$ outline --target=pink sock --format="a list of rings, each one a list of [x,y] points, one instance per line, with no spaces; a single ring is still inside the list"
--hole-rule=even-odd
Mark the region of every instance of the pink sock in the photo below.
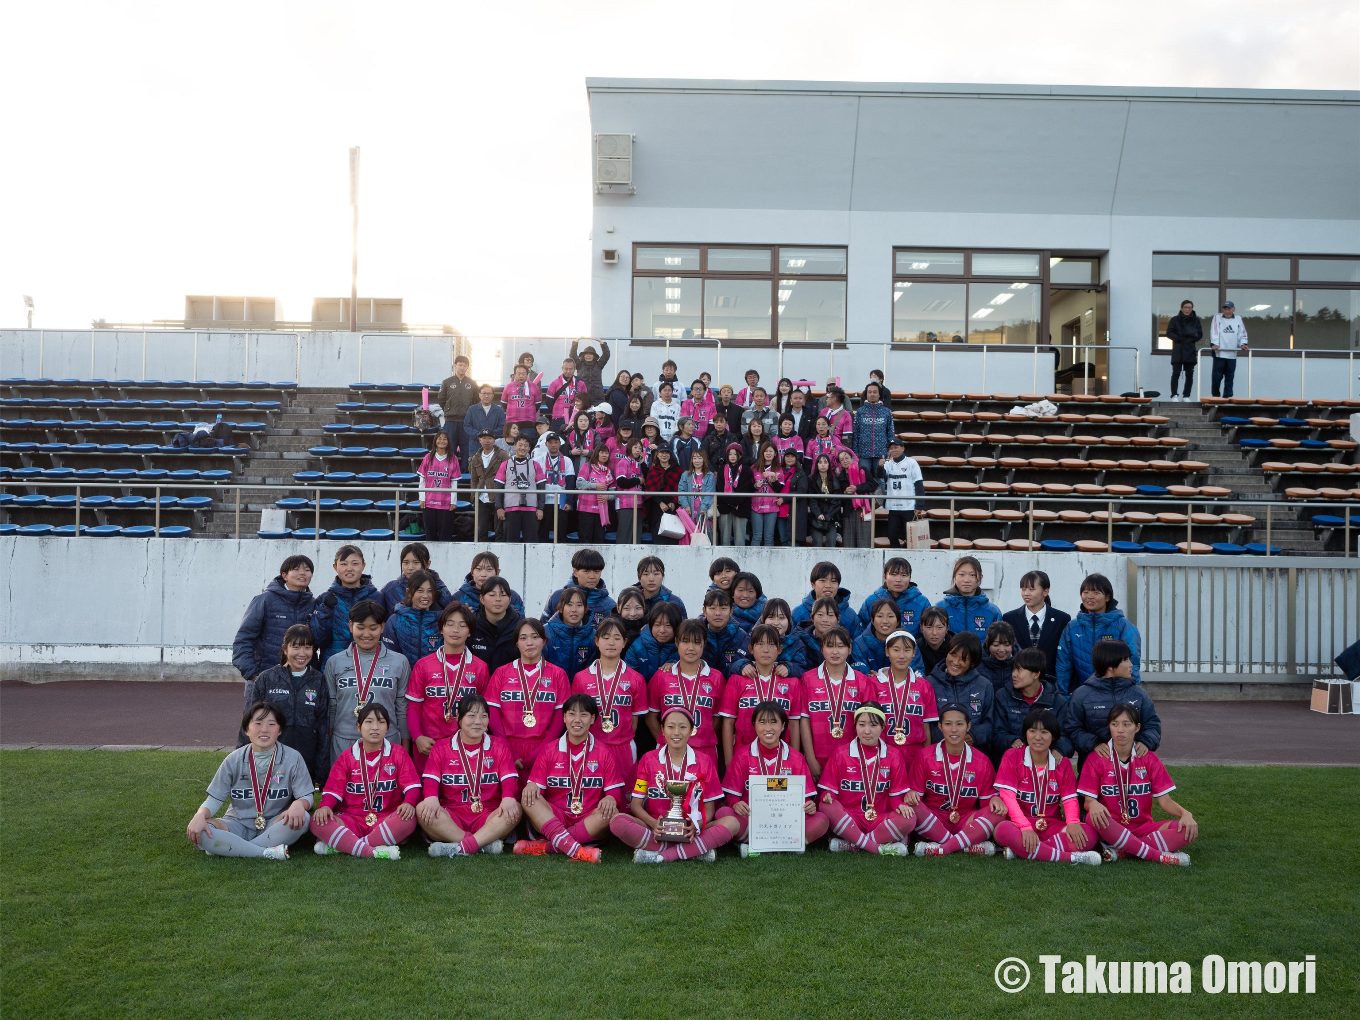
[[[903,817],[894,813],[883,819],[874,829],[872,835],[876,842],[880,843],[905,842],[913,828],[913,819]]]
[[[480,846],[474,834],[469,833],[459,842],[463,855],[472,855],[476,853],[480,850]]]
[[[627,845],[638,849],[653,850],[659,849],[659,845],[652,835],[651,829],[630,815],[621,815],[615,815],[610,824],[610,831],[618,838]]]
[[[1131,854],[1145,860],[1159,860],[1162,850],[1141,839],[1120,823],[1112,818],[1105,827],[1097,830],[1101,840],[1122,853]]]
[[[916,811],[917,824],[915,832],[924,839],[931,842],[942,843],[950,836],[949,830],[937,814],[933,810],[921,805]]]
[[[835,836],[850,843],[857,849],[872,853],[878,853],[878,844],[871,836],[864,834],[852,816],[848,814],[840,803],[834,800],[823,807],[830,822],[831,830]]]
[[[568,830],[571,837],[579,844],[585,844],[594,842],[595,838],[586,827],[584,820],[574,823]]]
[[[964,826],[957,832],[941,842],[941,851],[946,854],[966,850],[972,846],[987,839],[994,830],[990,820],[979,814],[974,814]]]
[[[562,821],[554,816],[543,825],[542,832],[547,839],[552,849],[567,856],[573,856],[580,850],[580,845],[568,832]]]
[[[364,839],[371,844],[397,846],[411,836],[417,825],[417,818],[403,819],[394,811],[382,816]]]
[[[730,840],[731,834],[726,827],[715,823],[711,824],[695,837],[691,843],[680,843],[672,844],[662,851],[663,858],[668,861],[684,860],[701,856],[709,850],[717,848]]]
[[[356,837],[338,816],[334,816],[331,822],[321,826],[313,821],[309,827],[318,840],[342,853],[358,857],[372,857],[372,851],[366,842]]]

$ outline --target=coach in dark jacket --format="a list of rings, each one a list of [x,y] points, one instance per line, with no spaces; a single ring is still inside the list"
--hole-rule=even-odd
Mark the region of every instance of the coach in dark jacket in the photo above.
[[[314,782],[323,784],[329,769],[330,731],[330,700],[328,686],[322,673],[309,665],[301,676],[295,676],[287,663],[273,666],[258,675],[248,687],[246,698],[247,705],[262,701],[275,703],[283,710],[288,723],[279,741],[299,752],[306,764]],[[238,732],[238,748],[250,740],[243,730]]]
[[[1187,299],[1181,303],[1179,314],[1169,319],[1166,335],[1172,344],[1170,359],[1172,371],[1169,397],[1176,399],[1177,384],[1183,368],[1185,373],[1183,396],[1187,399],[1191,393],[1197,354],[1197,347],[1203,337],[1202,322],[1194,312],[1193,303]]]
[[[232,663],[248,682],[279,661],[284,634],[290,626],[309,623],[316,602],[305,581],[300,589],[294,585],[304,567],[309,580],[312,572],[312,563],[307,557],[298,555],[285,560],[279,576],[270,581],[263,592],[251,600],[233,642]]]

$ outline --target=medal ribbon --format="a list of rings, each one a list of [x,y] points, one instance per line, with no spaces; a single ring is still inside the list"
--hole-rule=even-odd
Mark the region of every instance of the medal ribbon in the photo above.
[[[966,752],[959,755],[957,768],[958,780],[956,784],[952,779],[952,772],[953,764],[947,748],[944,752],[944,771],[947,802],[946,807],[952,812],[958,810],[963,782],[963,766],[966,756]]]
[[[894,722],[894,729],[906,732],[909,727],[905,716],[905,712],[911,680],[910,671],[906,682],[902,684],[900,702],[897,696],[896,682],[892,669],[888,667],[882,671],[880,675],[886,674],[886,678],[890,699],[890,708]]]
[[[1046,807],[1046,790],[1042,781],[1047,779],[1047,765],[1042,770],[1036,766],[1031,751],[1031,763],[1030,770],[1035,796],[1035,804],[1032,810],[1032,817],[1043,817]]]
[[[253,747],[247,758],[252,784],[252,788],[258,815],[263,816],[268,790],[272,780],[272,775],[277,757],[277,745],[271,755],[269,767],[267,771],[262,794],[255,765]]]
[[[449,681],[448,666],[443,648],[437,652],[437,658],[440,663],[446,691],[444,703],[444,709],[445,719],[449,718],[456,704],[457,694],[461,687],[462,680],[470,663],[471,654],[465,649],[459,661],[459,666],[452,682]]]
[[[536,708],[535,691],[542,668],[542,659],[536,664],[536,668],[526,671],[522,664],[522,660],[516,658],[515,667],[524,703],[523,714],[534,713]],[[529,680],[530,676],[533,676],[533,681]]]
[[[587,752],[589,747],[589,736],[581,746],[579,756],[572,754],[570,740],[567,745],[569,776],[569,809],[573,803],[583,803],[583,793]],[[577,758],[579,757],[579,767],[576,763]]]
[[[1121,817],[1126,817],[1128,813],[1129,788],[1131,784],[1131,774],[1133,753],[1131,748],[1129,761],[1125,763],[1121,762],[1111,740],[1109,744],[1110,756],[1114,764],[1119,793],[1119,808]]]
[[[605,678],[597,660],[591,667],[591,671],[596,675],[600,697],[601,717],[612,719],[612,714],[618,683],[626,668],[625,664],[621,659],[611,678]]]
[[[356,691],[357,706],[361,707],[367,703],[373,677],[376,670],[376,663],[380,653],[380,648],[374,648],[373,657],[367,676],[361,681],[360,657],[358,648],[355,644],[352,648],[353,659],[356,676],[357,693]]]
[[[838,725],[843,725],[844,676],[838,688],[831,680],[823,663],[818,669],[820,677],[825,681],[830,705],[830,724],[833,728]]]
[[[373,798],[370,792],[370,783],[367,770],[366,755],[361,741],[359,745],[359,761],[361,777],[363,804],[365,812],[372,812],[376,810],[372,803]],[[376,785],[382,757],[382,753],[379,749],[378,756],[378,763],[374,766],[373,785]]]
[[[704,665],[700,666],[700,672],[693,677],[694,685],[692,695],[685,692],[685,678],[677,661],[675,668],[675,674],[683,706],[690,716],[696,730],[699,726],[697,700],[699,692],[699,677],[703,674]]]
[[[757,699],[761,702],[774,700],[775,678],[773,671],[769,677],[761,677],[757,671],[757,676],[754,678],[756,687]],[[768,688],[761,685],[763,681],[768,683]]]
[[[468,788],[469,802],[480,801],[481,775],[481,753],[484,745],[480,744],[472,756],[476,759],[476,770],[472,766],[471,761],[463,746],[461,734],[454,737],[452,742],[459,755],[460,763],[464,773]]]
[[[876,790],[875,770],[878,760],[878,752],[875,748],[875,756],[871,760],[865,753],[866,749],[861,742],[859,749],[859,766],[864,792],[864,809],[876,808],[877,788]],[[866,771],[866,762],[868,766]]]

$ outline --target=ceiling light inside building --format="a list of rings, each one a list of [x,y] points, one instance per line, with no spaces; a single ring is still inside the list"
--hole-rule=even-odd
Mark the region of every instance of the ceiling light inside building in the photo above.
[[[667,287],[665,290],[665,298],[670,301],[676,301],[681,299],[682,295],[682,290],[678,287]]]
[[[1254,311],[1263,311],[1268,309],[1273,306],[1269,304],[1257,304],[1259,305],[1250,306],[1249,310]]]
[[[667,303],[665,306],[665,310],[667,314],[678,314],[680,311],[680,303]]]
[[[981,319],[990,315],[996,309],[989,307],[983,308],[973,313],[972,318]]]
[[[999,306],[1004,304],[1010,300],[1015,296],[1013,292],[1004,292],[997,295],[990,301],[990,304]]]
[[[678,256],[664,256],[664,262],[666,266],[678,266],[682,265],[682,257]]]
[[[806,265],[807,260],[803,258],[791,258],[785,261],[789,268],[802,268]]]
[[[930,267],[930,262],[912,262],[910,268],[914,270],[924,270]]]

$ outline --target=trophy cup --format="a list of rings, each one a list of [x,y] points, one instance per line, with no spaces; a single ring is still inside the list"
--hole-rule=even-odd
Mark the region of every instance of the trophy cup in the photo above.
[[[656,780],[658,785],[671,799],[671,805],[666,815],[662,817],[658,837],[661,841],[682,842],[686,839],[686,818],[682,805],[682,801],[688,789],[688,782],[683,779],[675,780],[669,779],[661,773],[657,773]]]

